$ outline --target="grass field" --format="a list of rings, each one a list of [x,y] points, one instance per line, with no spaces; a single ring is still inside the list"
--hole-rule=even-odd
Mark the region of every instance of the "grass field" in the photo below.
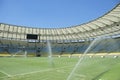
[[[1,57],[0,60],[0,80],[66,80],[69,75],[76,64],[80,58],[76,57],[69,58],[67,57],[62,57],[60,58],[56,57],[52,58],[52,60],[46,57],[31,57],[27,58],[19,57]],[[85,57],[78,66],[73,75],[72,75],[70,80],[120,80],[120,57],[117,58],[109,57],[102,58],[99,56],[95,57],[91,57],[93,58],[87,57]]]

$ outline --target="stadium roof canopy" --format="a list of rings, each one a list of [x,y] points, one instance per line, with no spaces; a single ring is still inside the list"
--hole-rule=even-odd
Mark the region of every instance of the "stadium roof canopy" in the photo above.
[[[104,15],[99,18],[98,18],[94,20],[84,24],[71,27],[65,28],[33,28],[21,26],[14,25],[2,23],[0,23],[0,39],[15,40],[27,40],[27,35],[30,34],[37,35],[38,37],[38,39],[37,40],[41,42],[46,42],[47,40],[54,41],[67,41],[65,42],[78,41],[87,40],[95,38],[99,36],[106,35],[119,35],[120,33],[120,5],[119,3],[116,7]]]

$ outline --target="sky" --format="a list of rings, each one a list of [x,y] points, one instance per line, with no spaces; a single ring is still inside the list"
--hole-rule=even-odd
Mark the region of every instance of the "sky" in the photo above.
[[[102,16],[107,13],[107,12],[111,10],[119,3],[120,3],[120,0],[0,0],[0,23],[4,23],[16,25],[21,26],[33,27],[38,28],[61,28],[70,27],[83,24],[95,19],[96,19]]]

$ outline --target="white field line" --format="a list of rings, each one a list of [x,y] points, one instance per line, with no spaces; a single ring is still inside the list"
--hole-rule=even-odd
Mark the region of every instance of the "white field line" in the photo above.
[[[53,69],[46,69],[48,70],[43,70],[30,72],[26,73],[18,74],[13,75],[10,77],[21,76],[22,76],[26,75],[31,74],[42,72],[49,71]]]
[[[59,69],[67,67],[72,67],[70,66],[63,66],[65,67],[55,68],[44,70],[40,71],[42,70],[38,71],[34,71],[26,73],[19,74],[11,75],[10,77],[20,76],[29,75],[27,74],[32,74],[36,73],[49,71],[57,69]]]
[[[11,75],[5,72],[0,70],[0,72],[6,75],[8,76],[6,77],[10,77]]]

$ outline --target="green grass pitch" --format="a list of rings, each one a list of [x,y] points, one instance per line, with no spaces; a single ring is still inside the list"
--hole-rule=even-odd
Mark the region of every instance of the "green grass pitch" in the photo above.
[[[0,80],[66,80],[69,75],[76,64],[80,58],[76,57],[69,58],[67,57],[63,57],[59,58],[57,57],[53,57],[52,60],[50,58],[46,57],[30,57],[26,58],[20,57],[1,57],[0,60]],[[90,58],[91,57],[85,57],[78,66],[74,73],[71,77],[70,80],[120,80],[120,57],[116,58],[110,57],[101,58],[99,55],[98,57],[94,57]]]

